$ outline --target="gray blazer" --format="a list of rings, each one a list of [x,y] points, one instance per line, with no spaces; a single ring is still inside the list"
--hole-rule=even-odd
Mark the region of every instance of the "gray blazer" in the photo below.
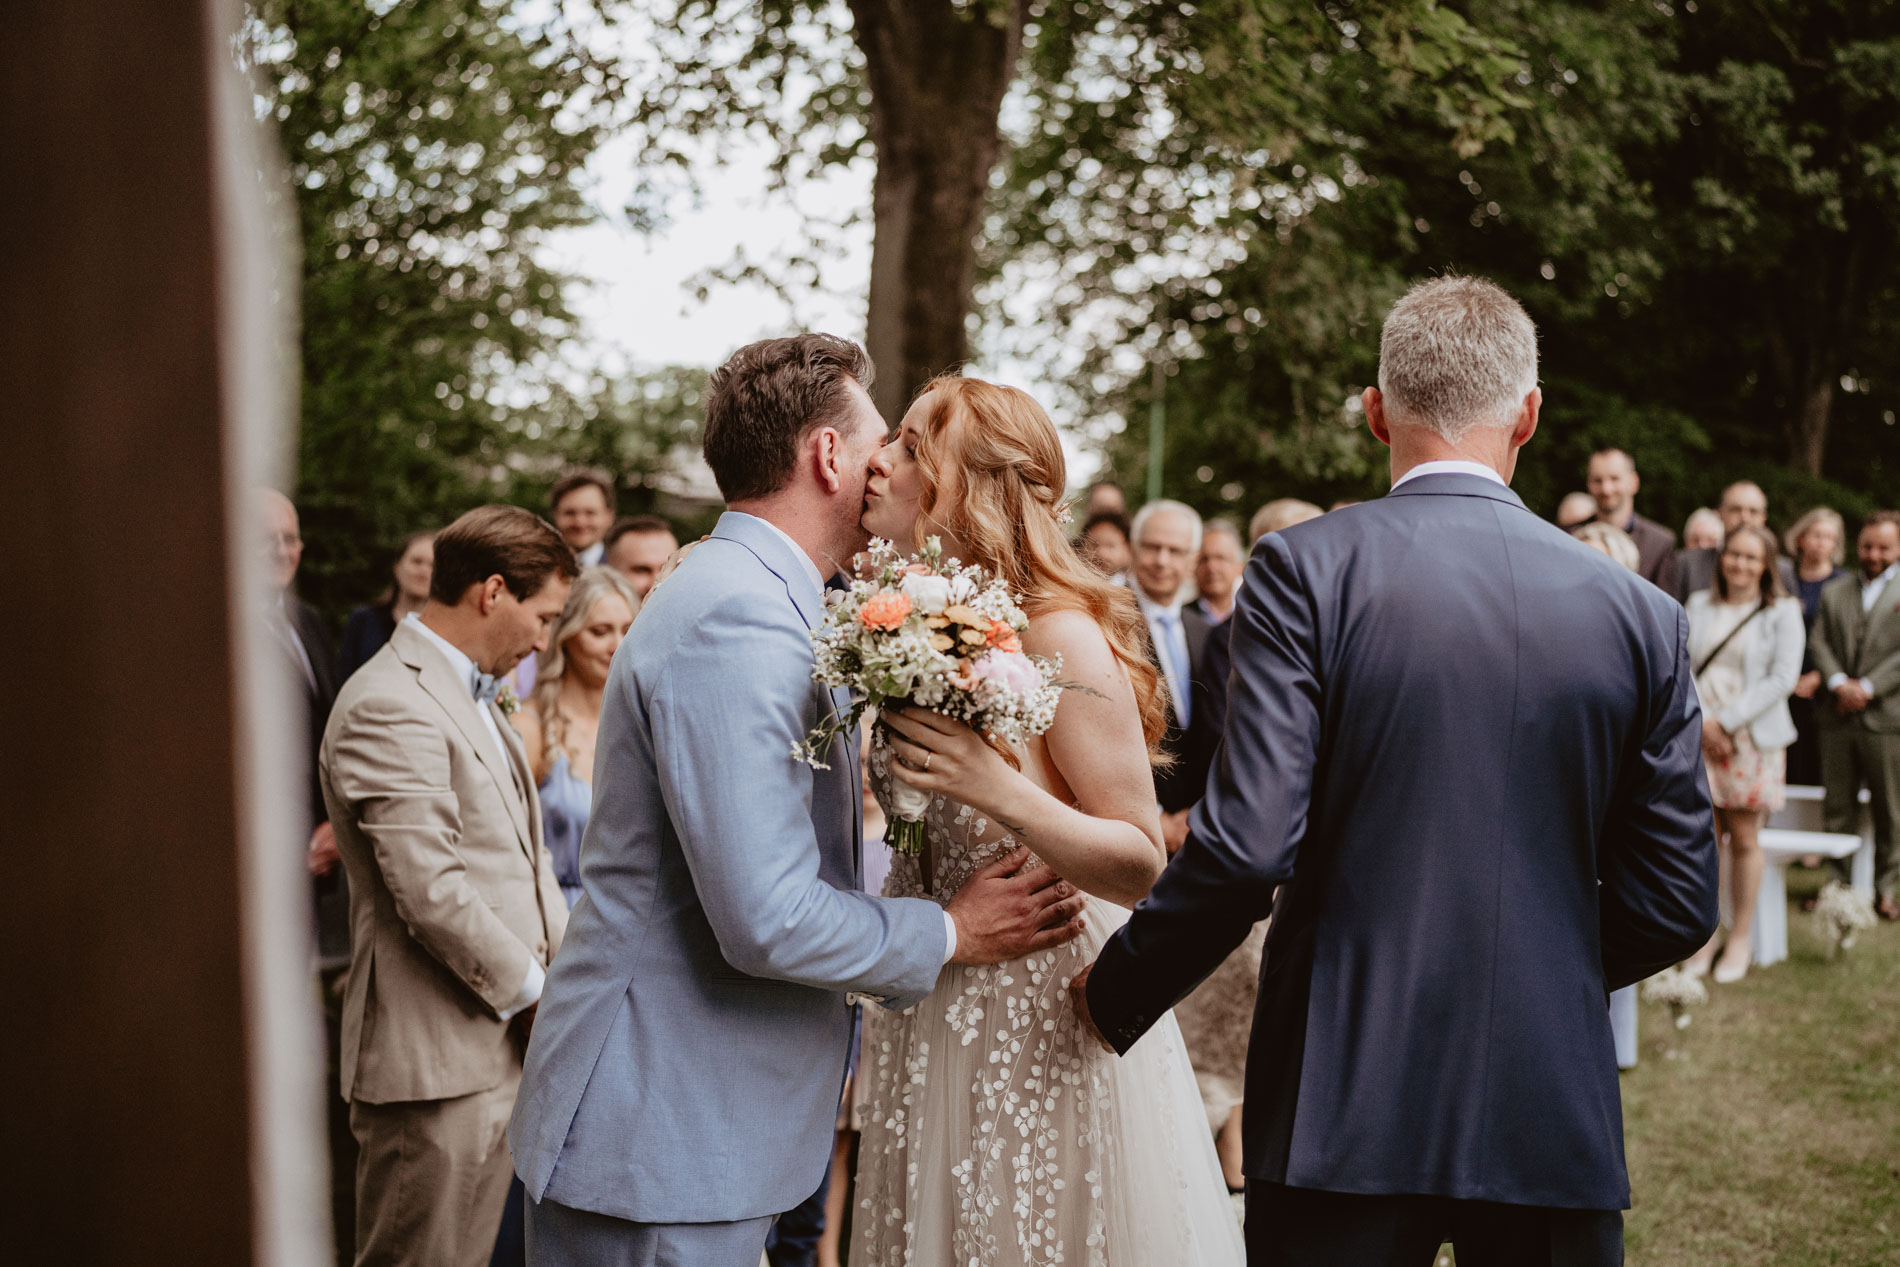
[[[1796,730],[1788,703],[1798,678],[1808,639],[1799,599],[1783,597],[1749,622],[1736,636],[1744,649],[1744,691],[1717,714],[1716,719],[1731,735],[1746,727],[1758,749],[1785,749],[1796,740]],[[1696,628],[1711,619],[1711,590],[1700,590],[1688,596],[1687,609],[1691,646],[1696,646]]]
[[[509,1134],[516,1169],[532,1198],[644,1223],[728,1222],[792,1209],[817,1189],[827,1166],[852,1027],[847,990],[882,997],[898,1008],[914,1005],[935,986],[947,944],[942,908],[927,900],[874,898],[861,893],[860,789],[854,736],[840,740],[825,772],[794,761],[791,747],[838,702],[813,680],[809,628],[819,620],[823,600],[792,546],[762,521],[731,512],[647,602],[611,665],[599,727],[594,802],[581,849],[582,894],[541,1002]]]

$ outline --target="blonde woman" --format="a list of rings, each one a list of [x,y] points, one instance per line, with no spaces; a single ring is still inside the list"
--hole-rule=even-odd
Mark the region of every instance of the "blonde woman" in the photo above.
[[[1572,530],[1572,535],[1579,541],[1596,549],[1630,571],[1638,571],[1640,567],[1640,551],[1633,538],[1623,530],[1607,523],[1593,520]]]
[[[1120,1061],[1087,1038],[1065,989],[1158,877],[1165,859],[1149,757],[1165,726],[1165,703],[1132,592],[1112,585],[1079,556],[1061,529],[1066,474],[1059,436],[1043,409],[1024,392],[971,379],[941,378],[925,387],[870,467],[863,527],[908,549],[935,535],[948,555],[989,568],[1021,595],[1030,620],[1025,649],[1062,658],[1064,678],[1089,688],[1065,692],[1048,734],[1003,754],[962,724],[920,709],[894,709],[881,719],[870,763],[873,786],[886,804],[896,780],[930,793],[923,856],[895,855],[884,895],[945,899],[979,866],[1022,845],[1088,897],[1080,937],[1054,949],[989,967],[947,966],[932,996],[912,1009],[867,1017],[859,1074],[871,1107],[863,1120],[851,1261],[878,1264],[982,1263],[994,1267],[1065,1261],[1238,1267],[1245,1255],[1180,1032],[1170,1016]]]
[[[570,909],[581,894],[578,851],[591,807],[595,744],[605,683],[612,659],[638,611],[640,601],[625,575],[603,565],[583,568],[549,637],[549,651],[541,663],[530,697],[511,718],[522,738],[540,791],[545,840],[554,860],[555,873]]]
[[[1744,524],[1728,535],[1711,588],[1691,594],[1687,603],[1688,645],[1704,717],[1703,748],[1720,845],[1724,893],[1728,899],[1730,934],[1717,961],[1717,935],[1685,965],[1693,975],[1712,972],[1718,984],[1740,980],[1749,966],[1752,923],[1764,862],[1758,836],[1764,820],[1784,803],[1786,749],[1797,736],[1787,701],[1795,688],[1807,642],[1800,603],[1788,595],[1780,579],[1777,544],[1766,528]]]

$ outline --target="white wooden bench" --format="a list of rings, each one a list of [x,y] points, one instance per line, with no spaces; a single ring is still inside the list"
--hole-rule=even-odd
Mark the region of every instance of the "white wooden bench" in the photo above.
[[[1816,855],[1834,859],[1856,857],[1863,851],[1864,843],[1860,836],[1769,827],[1761,831],[1761,843],[1764,855],[1763,875],[1750,940],[1756,966],[1768,966],[1785,960],[1788,956],[1786,869],[1789,863],[1803,856]]]
[[[1823,814],[1824,789],[1809,785],[1788,785],[1783,809],[1770,817],[1767,828],[1822,832],[1826,830]],[[1874,898],[1873,851],[1873,824],[1870,793],[1863,788],[1860,795],[1861,812],[1856,830],[1862,843],[1860,849],[1851,856],[1851,885],[1870,901]]]

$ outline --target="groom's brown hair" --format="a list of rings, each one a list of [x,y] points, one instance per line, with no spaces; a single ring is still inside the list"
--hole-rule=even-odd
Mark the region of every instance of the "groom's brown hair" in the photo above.
[[[855,343],[833,335],[814,333],[759,341],[743,347],[711,375],[707,391],[702,449],[722,494],[728,503],[770,495],[790,481],[799,444],[813,428],[834,424],[843,414],[850,381],[869,392],[875,371],[867,354]]]

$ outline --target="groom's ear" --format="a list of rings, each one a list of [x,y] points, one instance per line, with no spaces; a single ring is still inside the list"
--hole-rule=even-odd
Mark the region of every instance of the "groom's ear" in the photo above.
[[[842,463],[844,446],[842,437],[834,427],[820,427],[815,433],[815,443],[812,454],[815,474],[827,493],[836,495],[844,485]]]

